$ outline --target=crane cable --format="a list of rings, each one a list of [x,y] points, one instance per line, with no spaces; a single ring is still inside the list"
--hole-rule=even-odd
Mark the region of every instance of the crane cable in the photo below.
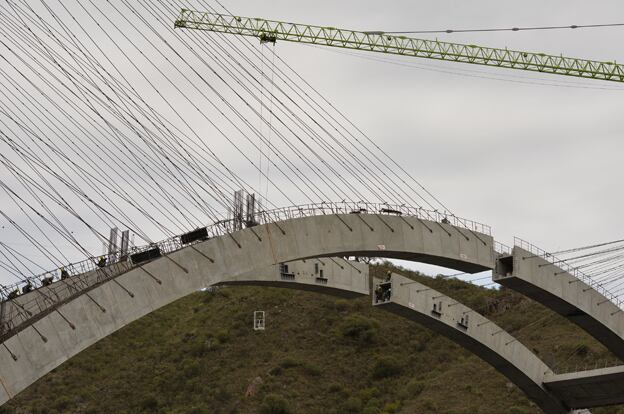
[[[462,29],[429,30],[401,31],[368,31],[363,33],[376,34],[438,34],[445,33],[443,34],[461,33],[484,32],[497,32],[510,31],[514,32],[525,31],[534,31],[551,30],[570,29],[593,28],[616,27],[624,26],[624,23],[610,23],[608,24],[569,25],[563,26],[543,26],[521,27],[499,28]]]

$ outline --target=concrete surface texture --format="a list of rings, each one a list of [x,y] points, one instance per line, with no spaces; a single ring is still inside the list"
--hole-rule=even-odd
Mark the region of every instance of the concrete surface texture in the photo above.
[[[373,295],[373,303],[379,307],[417,322],[445,336],[461,346],[469,350],[491,365],[517,386],[546,413],[553,414],[571,412],[565,403],[547,390],[542,384],[546,375],[552,374],[551,370],[532,352],[508,333],[488,319],[453,299],[410,279],[392,273],[391,280],[391,295],[389,300],[379,302]],[[375,286],[380,283],[376,280]]]
[[[496,269],[493,280],[502,285],[519,292],[565,317],[586,331],[599,341],[620,359],[624,359],[624,312],[615,304],[595,289],[564,270],[542,258],[536,256],[528,251],[516,246],[513,250],[512,256],[502,257],[497,260]]]
[[[34,318],[27,328],[6,339],[0,349],[0,404],[4,402],[62,363],[102,338],[137,319],[184,296],[211,285],[245,283],[242,274],[256,275],[249,283],[296,284],[309,289],[344,291],[360,294],[368,293],[368,286],[361,280],[369,278],[351,267],[349,274],[325,281],[303,274],[285,277],[279,272],[269,271],[270,280],[264,280],[262,274],[251,271],[302,259],[344,256],[370,256],[406,259],[436,264],[468,272],[475,272],[493,268],[495,259],[492,237],[481,234],[477,237],[466,230],[435,222],[428,222],[409,217],[347,214],[308,217],[267,224],[221,236],[183,249],[127,272],[57,307],[50,309],[40,318]],[[28,295],[42,295],[36,292]]]

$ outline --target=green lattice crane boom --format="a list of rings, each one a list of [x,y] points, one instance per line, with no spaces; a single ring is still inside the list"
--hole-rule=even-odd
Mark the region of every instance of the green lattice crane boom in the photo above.
[[[624,66],[615,62],[604,62],[527,52],[421,39],[390,35],[382,32],[364,32],[333,28],[291,23],[189,10],[183,9],[175,23],[175,28],[185,28],[256,37],[265,42],[286,41],[391,54],[481,65],[609,81],[624,82]]]

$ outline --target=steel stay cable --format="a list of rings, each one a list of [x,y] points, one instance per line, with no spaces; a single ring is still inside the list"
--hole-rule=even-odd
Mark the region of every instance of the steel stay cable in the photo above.
[[[125,78],[121,72],[117,68],[104,52],[103,52],[99,46],[99,44],[92,39],[88,32],[85,31],[79,23],[78,24],[86,35],[92,42],[95,48],[99,50],[102,54],[111,64],[113,68],[126,82],[133,95],[135,96],[150,109],[150,112],[155,113],[154,109],[145,102],[142,96],[135,91],[132,85]],[[226,175],[224,176],[230,179],[234,178],[235,179],[239,180],[239,187],[241,186],[240,179],[230,170],[221,162],[221,166],[225,168],[229,173],[230,176]],[[221,161],[216,157],[214,153],[210,152],[205,152],[213,158],[219,162]],[[162,119],[162,116],[157,115],[158,120],[162,123],[167,121],[166,119]],[[168,125],[174,128],[179,132],[185,134],[172,124]],[[184,141],[178,141],[179,144],[184,144]],[[203,176],[209,178],[206,174]],[[68,35],[72,35],[70,31]],[[113,82],[117,80],[113,78]],[[166,125],[164,129],[168,129]],[[214,166],[212,163],[209,165]],[[84,48],[79,50],[85,50]],[[64,3],[59,3],[62,5]],[[201,149],[205,151],[202,147]]]
[[[65,180],[59,175],[55,172],[54,172],[46,166],[46,171],[54,176],[60,181],[64,183],[69,188],[74,190],[75,191],[79,188],[77,185],[73,184],[70,186],[66,180]],[[100,185],[105,186],[107,185],[96,177],[93,177],[90,173],[89,176],[96,180]],[[35,162],[39,162],[42,163],[40,164],[45,166],[45,163],[43,163],[35,156],[31,154],[28,154],[32,157],[34,157]],[[75,167],[80,168],[77,164],[74,163],[70,160],[68,160],[71,164],[72,162]],[[80,192],[85,196],[86,196],[86,192],[85,194],[81,189]],[[137,233],[143,238],[142,233]],[[147,216],[147,217],[151,217],[145,213],[143,214]],[[58,154],[63,156],[64,154],[60,153],[62,154]],[[130,202],[131,201],[127,200],[126,201],[130,203]],[[53,147],[51,149],[54,151]],[[112,192],[116,193],[114,190]],[[24,150],[24,148],[21,149]],[[24,154],[24,152],[21,153]],[[145,237],[147,237],[146,234]]]
[[[325,160],[324,161],[321,156],[320,158],[313,150],[313,152],[317,158],[318,157],[324,164],[330,168],[332,168],[331,165],[327,164]],[[206,61],[202,59],[204,64],[209,67],[211,66],[206,62]],[[310,147],[306,144],[305,144],[308,149],[312,151],[311,147]],[[231,89],[231,84],[230,86],[229,83],[228,83],[224,81]],[[179,38],[179,36],[174,32],[173,32],[175,36]],[[277,120],[281,122],[280,118],[278,117],[276,117]],[[289,129],[290,131],[294,133],[294,131],[290,130],[290,127]],[[240,98],[240,94],[237,93],[237,94]],[[266,120],[264,121],[268,123]],[[213,69],[212,69],[213,71],[215,70]],[[276,133],[278,133],[277,130]]]
[[[0,245],[2,245],[6,250],[11,252],[12,255],[15,255],[20,257],[23,259],[36,267],[39,267],[43,272],[48,271],[44,267],[40,265],[36,262],[30,259],[22,253],[17,250],[13,248],[9,245],[0,241]]]
[[[214,93],[221,98],[226,105],[237,115],[239,119],[263,141],[263,143],[268,144],[265,139],[254,126],[233,107],[228,101],[223,98],[221,93],[216,90],[197,70],[186,62],[175,48],[160,35],[160,33],[152,28],[152,30],[157,37],[164,42],[167,47],[187,65],[191,71],[196,74],[201,81]],[[312,164],[311,170],[317,175],[331,191],[335,192],[336,185],[329,185],[326,180],[328,180],[325,174],[316,166]],[[199,93],[214,106],[212,102],[200,89],[193,85],[186,75],[175,65],[171,66],[194,87],[197,91]],[[229,85],[213,68],[209,66],[209,70],[229,87]],[[160,50],[153,46],[152,42],[140,32],[137,32],[144,37],[147,42],[151,44],[157,52],[162,55]],[[327,199],[326,194],[311,181],[307,182],[311,184]],[[280,155],[280,151],[273,145],[269,147],[278,153],[275,154],[283,159],[284,155]],[[124,1],[124,4],[132,10],[132,13],[141,18],[140,14],[138,13]],[[305,158],[300,154],[298,156],[305,164],[310,165]],[[250,143],[260,151],[260,148],[251,140],[247,138]],[[242,101],[246,102],[246,100],[235,91],[233,91]],[[306,143],[301,140],[297,135],[295,135],[302,144],[309,148]],[[258,117],[258,113],[253,107],[249,106],[249,107]],[[288,145],[288,141],[282,137],[283,141]],[[163,55],[164,59],[169,62],[171,61]],[[125,16],[116,9],[121,16],[125,18]],[[237,125],[232,125],[241,132]],[[165,78],[169,79],[165,75],[161,73]],[[295,170],[299,171],[299,169],[295,166]],[[222,113],[217,107],[215,109]],[[131,40],[130,44],[134,44]],[[317,154],[315,156],[320,159]]]
[[[232,46],[232,48],[238,52],[244,60],[245,59],[252,67],[256,65],[238,49],[235,45],[227,36],[216,34],[218,37],[226,43]],[[212,44],[204,42],[203,47],[217,48],[231,56],[220,44],[220,42],[216,42]],[[311,120],[322,128],[323,128],[326,133],[331,136],[331,134],[323,127],[320,124],[316,119],[312,118],[308,112],[303,111],[306,116],[308,116]],[[294,104],[298,107],[301,108],[289,95],[282,91],[286,98],[290,100]],[[366,164],[361,161],[351,153],[350,155],[354,158],[356,158],[365,169],[368,170]],[[253,53],[255,53],[255,49],[251,48],[247,44],[247,49]],[[249,73],[244,66],[239,63],[239,67],[246,72]],[[340,143],[340,142],[336,140],[337,143],[344,149],[348,151],[345,146]],[[281,72],[277,66],[273,65],[273,68]],[[278,77],[283,80],[282,75],[278,74]],[[385,189],[385,186],[381,185],[382,190],[383,188],[382,193]],[[199,35],[195,34],[195,39],[199,38]],[[315,108],[313,108],[318,114],[322,116]],[[275,52],[273,51],[273,58],[275,58]],[[296,92],[299,97],[302,97],[298,92]],[[373,173],[372,177],[377,178]],[[375,165],[373,162],[371,165]],[[333,128],[337,130],[334,126]],[[254,75],[249,75],[252,76]]]
[[[344,118],[359,132],[383,154],[388,158],[430,196],[444,208],[447,213],[449,210],[423,186],[411,176],[382,150],[367,136],[360,130],[341,113],[338,111],[341,115]],[[279,60],[293,71],[298,77],[301,80],[309,87],[313,89],[320,97],[334,109],[333,105],[330,103],[306,81],[278,56],[277,56]],[[466,226],[471,233],[484,244],[486,244],[476,232]],[[460,230],[456,227],[452,225],[452,229],[456,231],[465,238],[468,240],[470,239]],[[431,207],[435,209],[432,205],[417,192],[414,192]],[[439,227],[450,236],[451,234],[442,226],[436,221]],[[404,184],[411,188],[412,187],[401,178],[399,178]],[[451,213],[450,213],[452,217],[454,217],[461,222],[461,219]],[[219,1],[218,3],[226,10],[227,10]],[[247,38],[240,41],[249,41]],[[376,157],[372,151],[370,152]]]
[[[9,187],[0,179],[0,185],[20,209],[25,214],[30,218],[30,217],[14,199],[17,198],[45,222],[50,227],[54,230],[66,240],[71,243],[84,253],[89,253],[72,235],[67,229],[61,229],[55,225],[41,213],[26,201],[13,190]],[[60,253],[64,260],[62,261],[55,257],[58,262],[56,263],[68,263],[70,260],[55,246],[56,250]],[[45,238],[48,242],[52,243],[46,233],[42,231],[40,227],[33,221],[33,223]],[[102,238],[105,239],[105,238],[102,234]]]
[[[235,147],[240,154],[244,156],[256,169],[257,167],[254,162],[250,160],[245,153],[240,150],[227,136],[228,135],[224,134],[222,130],[216,126],[213,121],[206,117],[204,113],[195,105],[190,101],[189,101],[202,116],[225,138]],[[171,108],[184,123],[186,124],[186,122],[182,116],[168,103],[168,104]],[[162,75],[170,82],[172,86],[177,89],[177,86],[161,72]],[[148,80],[150,79],[146,79],[150,84],[155,91],[160,94],[160,93],[156,87]],[[282,191],[281,190],[282,195],[290,201],[292,202],[288,196]],[[151,63],[153,67],[160,71],[158,67],[152,62],[149,63]],[[224,113],[223,112],[219,110],[220,113],[225,117],[226,117]],[[130,63],[134,65],[134,63],[130,59]],[[126,38],[131,44],[133,44],[130,40]],[[162,98],[166,101],[164,102],[169,102],[163,97]],[[186,98],[188,101],[188,97],[185,96],[185,100]],[[284,176],[288,177],[285,173]],[[306,194],[306,193],[302,191],[302,193]],[[199,139],[199,136],[196,137]],[[121,34],[125,36],[123,33]],[[181,93],[181,91],[177,90]],[[298,188],[298,186],[294,185]],[[144,53],[143,56],[145,56]]]
[[[182,32],[189,38],[195,39],[194,43],[205,50],[209,49],[213,52],[206,52],[213,56],[219,55],[221,58],[212,58],[216,63],[229,73],[231,77],[266,108],[262,101],[227,68],[225,62],[229,62],[223,57],[226,55],[231,59],[236,61],[237,64],[230,64],[238,73],[253,79],[251,86],[260,91],[260,97],[265,96],[265,88],[262,80],[266,79],[270,82],[271,88],[275,87],[289,100],[309,118],[312,122],[318,126],[343,149],[347,149],[334,137],[315,119],[287,94],[274,82],[273,78],[276,66],[272,63],[271,79],[259,69],[253,61],[239,51],[243,59],[254,68],[260,72],[261,77],[260,81],[252,74],[239,62],[217,42],[213,44],[209,42],[199,42],[200,36],[196,33],[190,32]],[[272,103],[274,99],[285,109],[280,109],[282,112],[287,111],[294,117],[300,125],[299,127],[308,131],[307,133],[315,135],[316,139],[320,139],[327,154],[338,161],[348,173],[352,175],[356,180],[360,182],[373,194],[384,193],[387,186],[378,186],[376,191],[371,190],[370,185],[363,181],[362,174],[358,174],[352,169],[351,164],[346,164],[347,158],[337,156],[335,148],[324,139],[311,126],[306,123],[278,98],[272,91],[269,95]],[[367,169],[366,164],[363,164],[359,159],[355,159],[362,165]],[[196,54],[196,56],[205,62],[203,58]],[[269,113],[272,115],[273,110],[269,108]],[[272,50],[274,62],[275,52]],[[259,89],[254,83],[260,85]],[[392,198],[391,194],[388,198]]]
[[[52,63],[57,65],[63,74],[64,74],[69,77],[69,78],[75,86],[77,86],[75,80],[71,77],[68,76],[68,72],[56,62],[56,61],[53,57]],[[184,218],[186,218],[190,225],[190,221],[186,217],[179,209],[174,203],[172,203],[174,206],[182,216]],[[84,99],[88,99],[84,94],[81,90],[82,95],[83,94]],[[165,191],[164,190],[163,188],[159,186],[161,191]],[[38,39],[40,43],[42,42]],[[157,182],[155,183],[159,185]],[[101,89],[100,92],[102,93]]]
[[[309,166],[312,165],[312,169],[315,173],[330,189],[334,190],[335,184],[328,185],[326,181],[328,179],[331,183],[331,179],[312,163],[307,162],[306,157],[302,156],[300,152],[294,150],[295,147],[288,143],[282,135],[274,128],[269,129],[273,131],[294,151],[297,156]],[[322,157],[318,154],[289,127],[282,121],[280,117],[275,116],[276,120],[289,130],[305,148],[312,152],[315,158],[319,159],[319,161],[327,167],[333,170],[333,167]],[[202,58],[200,58],[206,67],[210,70],[244,102],[248,102],[237,91],[233,89],[230,83],[226,82],[224,78],[219,74],[215,70],[211,65]],[[141,15],[124,1],[124,2],[138,17],[142,19],[147,26],[151,28],[151,24],[141,17]],[[262,121],[268,125],[268,121],[257,111],[251,107],[250,108]],[[168,43],[157,31],[152,28],[153,32],[163,40],[167,45]],[[177,32],[169,28],[170,32],[178,39],[181,39]],[[199,77],[203,79],[196,70],[183,59],[182,59]],[[261,132],[259,135],[265,144],[266,143],[270,147],[271,143],[262,137]],[[335,173],[339,180],[343,180],[343,177]],[[173,47],[172,49],[176,53],[178,52]]]
[[[302,130],[321,146],[329,156],[337,161],[355,180],[359,182],[372,194],[386,193],[388,199],[393,197],[386,192],[386,186],[377,186],[376,190],[371,189],[370,184],[363,180],[362,174],[357,174],[351,165],[347,163],[348,159],[339,156],[335,148],[330,144],[318,133],[298,116],[273,93],[269,93],[271,103],[275,100],[285,109],[278,108],[282,112],[291,120],[295,117],[296,122]],[[257,96],[232,73],[231,69],[227,68],[225,62],[228,60],[216,58],[216,55],[223,57],[226,52],[233,59],[232,55],[228,53],[218,44],[213,45],[205,42],[201,43],[195,40],[195,44],[205,49],[212,49],[214,52],[208,52],[211,56],[215,54],[213,59],[217,65],[224,69],[232,78],[236,82],[261,104],[262,108],[267,108],[271,117],[273,114],[273,110],[268,108],[261,98],[265,93],[263,82],[259,80],[238,62],[238,65],[230,64],[237,72],[245,76],[241,71],[245,72],[247,76],[253,79],[252,88],[254,82],[259,84],[261,88],[260,93],[260,97]],[[302,109],[295,101],[279,88],[272,79],[268,79],[271,83],[271,88],[276,87],[280,91],[296,106],[300,109]],[[331,136],[331,134],[315,119],[311,117],[309,113],[305,113],[308,117],[326,133]],[[337,177],[341,178],[340,174],[332,168],[332,170]],[[199,56],[195,51],[196,56],[205,63],[204,57]],[[183,32],[189,38],[191,38],[191,33]],[[343,148],[344,148],[333,136],[332,138]],[[193,39],[198,39],[198,35],[194,34]],[[254,68],[259,69],[251,62]],[[224,51],[222,54],[217,49]],[[267,76],[260,71],[262,76]],[[362,193],[359,198],[364,198]],[[269,128],[269,134],[273,131]]]
[[[295,118],[296,122],[304,133],[308,134],[313,141],[321,140],[325,145],[319,144],[331,158],[335,159],[349,173],[358,181],[362,183],[373,194],[385,191],[384,187],[379,188],[374,192],[362,179],[360,175],[356,174],[349,166],[345,166],[345,161],[336,154],[335,148],[329,147],[322,137],[286,106],[278,97],[271,93],[270,96],[271,103],[275,98],[290,114],[280,109],[291,121]],[[262,109],[267,109],[271,117],[274,115],[273,110],[268,108],[261,98],[266,95],[262,90],[259,97],[256,95],[233,74],[225,65],[221,59],[213,58],[214,62],[228,73],[232,78],[236,82],[255,99],[260,103]],[[334,175],[343,181],[345,181],[342,177],[334,168],[329,165]],[[195,54],[197,58],[201,60],[204,64],[207,64],[204,58],[191,49]],[[256,83],[263,84],[258,80],[245,69],[244,69],[248,76],[252,77]],[[269,130],[269,137],[273,130],[272,126]],[[361,192],[358,197],[365,198]],[[190,37],[189,33],[185,33],[189,39]],[[198,42],[194,42],[201,47],[203,47]],[[271,87],[275,86],[273,81]],[[210,45],[205,46],[210,48]],[[237,70],[236,66],[233,67]],[[319,126],[319,123],[315,121]],[[270,143],[270,139],[267,141]]]
[[[139,96],[138,97],[144,104],[145,102],[140,95],[137,94],[131,86],[131,88],[135,96]],[[151,112],[154,113],[156,112],[152,108],[148,106],[149,107]],[[99,48],[99,45],[96,43],[94,43],[96,48]],[[153,117],[148,117],[149,120],[153,119],[151,118]],[[86,31],[87,37],[89,37],[89,35]],[[141,108],[137,106],[138,109],[141,110]],[[74,59],[76,59],[75,55],[74,54]],[[156,117],[159,119],[160,121],[160,117]],[[207,175],[204,175],[204,177],[207,177]],[[113,67],[116,69],[114,65]],[[83,49],[80,50],[84,50],[84,47]],[[71,34],[71,33],[72,32],[68,33]],[[105,53],[104,56],[106,56]],[[115,79],[112,80],[115,81]],[[192,158],[190,157],[189,157],[187,158]],[[189,165],[191,165],[190,162]],[[153,124],[155,125],[154,122]],[[185,150],[186,152],[186,147]],[[188,150],[187,153],[188,155]],[[119,71],[118,73],[120,73]],[[119,96],[118,94],[117,96]],[[211,165],[213,165],[212,163]],[[111,63],[112,65],[112,62]],[[101,65],[100,66],[101,68]],[[166,127],[165,128],[166,130]]]
[[[66,162],[69,167],[80,176],[84,177],[85,176],[80,173],[80,171],[75,171],[77,170],[73,167],[78,167],[77,164],[73,163],[71,160],[61,157],[62,160]],[[95,183],[91,182],[91,187],[97,189],[99,188],[99,186],[94,184]],[[58,148],[54,148],[50,147],[53,151],[58,151],[60,154],[60,150]],[[73,184],[74,185],[78,185],[77,184],[70,179],[70,180]],[[63,169],[59,168],[56,169],[59,171],[63,171]],[[52,143],[44,143],[44,144],[48,146]],[[43,162],[41,160],[37,159],[39,162]],[[87,181],[90,181],[90,178],[87,178]],[[85,153],[86,159],[90,159],[87,157]],[[104,200],[105,199],[107,198],[103,196]],[[116,190],[115,192],[114,190],[115,194],[117,194]],[[54,162],[53,158],[51,161]]]
[[[324,101],[352,126],[355,130],[368,140],[369,143],[376,147],[378,151],[391,161],[394,165],[410,178],[446,211],[450,211],[421,184],[417,181],[399,165],[371,139],[366,135],[329,101],[313,87],[297,72],[280,57],[276,56],[280,62],[296,75],[296,77],[312,90]],[[216,3],[227,12],[230,14],[232,13],[218,0],[216,0]],[[363,147],[368,149],[372,156],[382,162],[372,150],[364,145]],[[417,192],[414,192],[433,209],[436,208],[429,203]],[[394,173],[401,181],[404,184],[411,188],[407,182],[401,178],[394,172]],[[249,39],[239,39],[243,42],[250,42]]]
[[[196,204],[196,206],[206,214],[209,216],[211,215],[203,208],[202,204],[198,202],[201,198],[192,185],[190,189],[194,191],[195,195],[191,194],[187,189],[187,186],[181,185],[187,192],[189,196],[189,201]],[[48,10],[68,33],[69,33],[58,17],[54,13],[48,6]],[[108,83],[106,78],[101,75],[96,66],[95,70],[97,75],[111,88],[112,88]],[[179,172],[180,170],[178,165],[173,162],[170,158],[165,156],[165,157]],[[82,48],[78,47],[78,50],[85,52],[85,48],[83,46]],[[188,178],[183,174],[180,176],[186,180]],[[164,156],[164,151],[158,146],[160,151]],[[169,171],[168,172],[176,178],[178,177]],[[92,61],[87,57],[87,61],[92,63]],[[158,128],[156,124],[153,122],[151,124]],[[58,43],[67,50],[62,43]],[[119,96],[113,88],[114,93],[119,97]],[[149,133],[149,129],[145,128],[144,129]],[[78,62],[74,56],[74,60],[78,63]],[[149,117],[147,118],[150,120],[153,118]],[[149,145],[149,141],[145,141]],[[176,203],[171,203],[175,206]],[[195,216],[194,219],[198,220]],[[86,57],[86,53],[82,53],[85,55]],[[138,105],[137,108],[141,108]],[[181,184],[178,180],[178,184]],[[62,5],[64,3],[59,3]],[[189,184],[187,180],[187,185]]]
[[[203,116],[219,133],[222,136],[229,142],[233,145],[236,150],[249,162],[257,169],[257,165],[239,148],[233,143],[229,137],[192,102],[188,100],[188,97],[183,94],[182,95],[188,102],[192,104],[199,114]],[[172,107],[168,104],[173,112],[186,124],[186,122],[182,116]],[[145,79],[159,95],[161,94],[158,89],[151,83],[149,79]],[[212,106],[216,108],[219,113],[227,119],[227,116],[217,107],[210,101]],[[168,81],[173,87],[177,89],[176,85],[169,79],[165,75],[161,73]],[[282,191],[279,192],[289,201],[294,204],[294,202]],[[293,185],[301,191],[307,198],[307,193],[301,190],[297,185],[293,183]],[[130,44],[134,44],[123,33],[121,34],[128,40]],[[290,180],[289,176],[279,169],[281,173]],[[128,60],[134,67],[134,62],[128,58]],[[160,69],[152,63],[150,64],[158,70]],[[246,135],[239,130],[235,125],[235,128],[244,135]],[[169,102],[161,96],[166,103]],[[138,68],[139,73],[142,73]],[[198,135],[197,138],[201,141]],[[180,93],[182,92],[178,90]],[[145,56],[144,54],[141,55]],[[275,167],[279,168],[278,166]]]

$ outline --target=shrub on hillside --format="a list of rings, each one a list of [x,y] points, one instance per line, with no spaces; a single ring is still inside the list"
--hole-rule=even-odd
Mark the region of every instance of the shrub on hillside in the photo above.
[[[402,369],[401,365],[395,358],[391,357],[384,357],[377,360],[373,368],[372,375],[374,379],[382,379],[392,377],[397,375],[401,373]]]
[[[220,343],[224,343],[228,342],[230,338],[229,331],[225,329],[220,329],[222,330],[217,331],[215,335],[215,337]]]
[[[393,402],[391,403],[387,403],[383,408],[383,412],[386,413],[391,414],[397,412],[399,408],[400,404],[397,402]]]
[[[424,381],[421,380],[411,379],[404,388],[400,390],[399,395],[402,399],[406,400],[413,399],[419,396],[424,390],[426,385]]]
[[[362,409],[362,404],[363,406],[361,399],[360,399],[356,397],[349,397],[344,403],[342,407],[343,412],[354,413],[361,413]]]
[[[278,395],[274,394],[268,394],[263,400],[262,404],[260,408],[260,414],[290,414],[291,412],[288,406],[287,401],[282,397]]]
[[[369,344],[374,343],[378,335],[379,327],[376,321],[357,315],[353,315],[345,318],[340,328],[340,331],[343,337],[361,344]]]
[[[156,408],[157,410],[159,404],[157,399],[153,396],[147,396],[141,401],[140,406],[143,411],[152,412],[156,411]]]
[[[280,366],[285,369],[297,367],[297,366],[301,365],[301,363],[293,359],[294,358],[286,357],[280,364]]]

